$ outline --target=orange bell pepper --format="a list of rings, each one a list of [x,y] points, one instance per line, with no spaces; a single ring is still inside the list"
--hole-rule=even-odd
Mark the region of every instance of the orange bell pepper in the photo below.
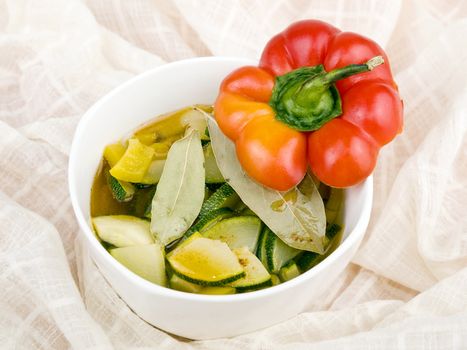
[[[224,79],[214,106],[214,114],[219,126],[225,135],[235,142],[238,159],[249,176],[265,186],[282,191],[290,189],[301,181],[309,167],[319,180],[333,187],[348,187],[363,181],[374,169],[379,149],[394,138],[402,130],[402,102],[392,77],[386,54],[376,43],[355,33],[343,32],[328,24],[317,20],[306,20],[294,24],[271,39],[264,50],[258,67],[248,66],[237,69]]]

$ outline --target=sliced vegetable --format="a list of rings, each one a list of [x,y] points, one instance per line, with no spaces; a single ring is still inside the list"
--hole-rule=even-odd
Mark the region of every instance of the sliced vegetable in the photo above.
[[[109,187],[112,193],[113,198],[120,202],[127,202],[131,200],[136,190],[134,186],[127,182],[116,179],[112,175],[108,174],[107,179]]]
[[[310,177],[306,176],[298,187],[284,193],[267,188],[251,180],[244,172],[238,160],[235,150],[235,146],[220,130],[215,122],[209,118],[208,122],[213,150],[220,170],[225,177],[229,179],[229,183],[238,194],[244,203],[257,214],[260,219],[268,226],[287,244],[295,248],[323,253],[325,249],[324,243],[326,220],[323,202],[316,187]]]
[[[280,284],[281,282],[280,278],[275,274],[271,274],[271,281],[273,286]]]
[[[303,251],[291,247],[287,245],[276,235],[267,227],[264,228],[265,234],[264,241],[264,251],[265,255],[262,261],[266,266],[268,270],[274,273],[278,273],[281,268],[287,263]]]
[[[266,244],[265,246],[267,236],[266,232],[268,232],[264,229],[262,229],[258,239],[256,254],[259,260],[262,261],[264,266],[267,266],[266,257]]]
[[[225,180],[217,165],[217,163],[210,143],[209,143],[203,147],[203,150],[205,162],[205,179],[206,183],[224,183]]]
[[[320,184],[319,182],[318,190],[322,198],[324,203],[326,208],[327,201],[329,200],[329,198],[331,192],[331,188],[325,184],[321,182]]]
[[[192,241],[199,238],[203,238],[203,236],[198,232],[194,232],[192,235],[183,241],[177,243],[173,248],[167,255],[167,259],[178,249],[180,249],[185,246],[189,244]]]
[[[174,274],[170,280],[170,287],[177,290],[185,292],[192,293],[212,295],[222,295],[233,294],[237,291],[235,288],[228,286],[204,286],[197,284],[189,282],[181,278]]]
[[[158,242],[154,243],[154,244],[110,249],[109,251],[112,256],[123,265],[136,274],[145,279],[156,284],[164,286],[167,284],[166,277],[164,253],[162,248]]]
[[[137,183],[141,182],[151,162],[154,153],[153,149],[142,144],[138,139],[134,138],[127,141],[129,142],[128,147],[123,155],[115,165],[110,170],[111,175],[119,180]]]
[[[157,188],[157,185],[148,185],[150,186],[140,189],[138,189],[131,203],[133,208],[133,215],[140,217],[145,217],[150,219],[151,209],[151,202]]]
[[[327,226],[326,235],[330,240],[334,238],[338,234],[342,231],[343,227],[343,226],[334,223]]]
[[[205,201],[210,197],[212,193],[208,187],[206,186],[205,185],[204,194],[204,201]]]
[[[204,288],[203,287],[203,286],[189,282],[179,277],[175,274],[174,273],[170,279],[170,287],[176,290],[177,290],[190,293],[197,293]]]
[[[300,271],[303,272],[307,271],[318,264],[322,259],[323,255],[318,254],[313,252],[305,252],[297,258],[296,263],[299,268]]]
[[[322,261],[333,252],[338,245],[339,245],[344,227],[340,225],[336,224],[332,224],[327,226],[326,236],[329,241],[328,247],[325,253],[322,255],[311,252],[305,252],[296,259],[297,266],[298,266],[301,272],[305,272],[315,266]]]
[[[204,287],[199,291],[198,292],[199,294],[214,295],[222,295],[235,294],[236,290],[235,288],[228,286],[207,286],[209,287]]]
[[[249,208],[247,207],[243,209],[239,214],[243,216],[257,216],[255,212],[254,212]]]
[[[163,159],[159,159],[161,160],[156,159],[151,162],[144,176],[140,182],[142,184],[157,184],[160,180],[165,164],[166,161]]]
[[[224,219],[231,217],[234,213],[228,208],[220,208],[208,213],[203,217],[202,217],[192,226],[185,232],[185,237],[191,236],[194,232],[198,232],[202,233],[209,229],[217,223]]]
[[[126,151],[126,147],[120,143],[114,143],[116,144],[111,144],[105,147],[104,152],[104,157],[108,163],[111,168],[117,164],[117,163]]]
[[[186,127],[186,131],[187,133],[192,130],[196,130],[200,136],[201,140],[209,140],[209,136],[205,133],[207,126],[206,117],[197,109],[189,108],[181,117],[181,124]]]
[[[279,272],[279,276],[282,282],[288,281],[300,275],[300,271],[295,261],[291,260],[290,262],[281,268]]]
[[[175,112],[172,112],[160,117],[158,117],[156,121],[151,121],[147,124],[141,128],[135,133],[135,137],[139,139],[143,143],[148,145],[152,144],[156,142],[165,142],[168,138],[184,134],[185,126],[180,123],[180,117],[191,107],[187,107]]]
[[[340,209],[343,204],[344,189],[332,188],[330,190],[330,195],[325,207],[326,217],[328,223],[333,223],[336,219]]]
[[[216,239],[227,243],[231,249],[246,247],[252,252],[256,251],[257,244],[261,229],[262,224],[259,218],[251,216],[242,216],[238,217],[233,217],[220,221],[207,230],[201,233],[203,236],[211,239]]]
[[[239,279],[246,275],[236,256],[225,243],[215,240],[208,239],[203,237],[191,240],[178,247],[167,256],[167,258],[175,274],[187,281],[201,285],[214,286],[224,285]]]
[[[150,231],[150,223],[147,221],[133,216],[125,215],[111,215],[107,216],[101,216],[92,218],[92,223],[97,234],[100,239],[116,247],[122,247],[153,244],[154,242],[154,238]]]
[[[238,260],[243,267],[245,273],[244,277],[230,284],[233,287],[242,292],[252,290],[259,289],[263,287],[272,285],[271,279],[270,275],[261,262],[249,249],[248,247],[243,247],[232,250],[237,256]]]
[[[143,143],[149,145],[158,142],[164,142],[173,137],[179,138],[183,136],[187,129],[198,131],[202,140],[209,138],[205,135],[206,123],[204,117],[198,109],[205,109],[204,106],[197,106],[195,111],[194,107],[190,107],[184,108],[175,112],[171,112],[164,116],[159,118],[155,121],[150,122],[137,131],[134,135]]]
[[[212,194],[209,199],[204,202],[199,213],[200,217],[202,217],[211,212],[217,209],[226,207],[230,208],[234,208],[240,199],[234,190],[228,183],[223,185]]]
[[[203,154],[200,140],[197,132],[193,131],[187,136],[173,144],[168,154],[162,175],[152,202],[151,223],[151,230],[161,243],[165,245],[181,237],[188,229],[197,217],[203,203],[204,195],[204,179]]]
[[[150,145],[150,147],[154,149],[154,154],[153,158],[157,160],[162,160],[167,158],[167,155],[170,148],[170,144],[166,142],[157,142]]]

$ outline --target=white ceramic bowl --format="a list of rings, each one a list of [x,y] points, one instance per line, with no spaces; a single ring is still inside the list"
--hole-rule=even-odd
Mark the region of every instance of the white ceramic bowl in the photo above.
[[[183,293],[153,284],[132,273],[112,258],[97,240],[90,226],[90,188],[105,146],[119,139],[141,124],[158,115],[197,103],[212,104],[217,94],[219,85],[223,78],[237,67],[256,62],[235,58],[209,57],[184,60],[165,65],[144,73],[123,84],[98,101],[82,118],[75,133],[69,161],[69,189],[74,210],[90,253],[101,272],[119,295],[139,316],[156,327],[177,335],[193,339],[208,339],[233,336],[267,327],[290,318],[305,310],[311,302],[317,302],[318,298],[330,288],[333,281],[349,262],[362,240],[369,220],[372,202],[372,177],[358,186],[347,190],[345,218],[346,230],[342,244],[320,264],[305,273],[290,281],[267,289],[243,294],[214,296]]]

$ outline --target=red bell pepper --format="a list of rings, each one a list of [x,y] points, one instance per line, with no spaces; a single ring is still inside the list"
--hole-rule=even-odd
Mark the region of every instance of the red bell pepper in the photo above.
[[[258,67],[248,66],[237,69],[223,80],[214,108],[215,117],[223,133],[234,141],[239,160],[246,172],[259,183],[274,189],[284,191],[298,184],[306,173],[308,166],[319,180],[333,187],[348,187],[363,181],[374,169],[380,147],[391,141],[402,129],[402,102],[392,75],[386,54],[374,41],[354,33],[341,31],[325,22],[314,20],[305,20],[293,24],[270,40],[265,47]]]

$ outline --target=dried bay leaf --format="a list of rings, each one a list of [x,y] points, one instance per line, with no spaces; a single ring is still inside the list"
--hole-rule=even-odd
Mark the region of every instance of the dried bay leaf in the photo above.
[[[323,201],[312,178],[307,174],[302,182],[296,187],[287,192],[280,192],[263,186],[253,180],[245,173],[238,160],[234,143],[224,135],[212,117],[207,120],[214,154],[219,167],[225,179],[234,189],[246,205],[257,214],[260,219],[279,237],[288,245],[298,249],[316,252],[322,254],[325,250],[325,240],[326,219]]]
[[[184,233],[192,224],[198,215],[202,205],[204,197],[204,182],[205,176],[203,151],[199,135],[196,130],[193,130],[184,137],[174,143],[169,150],[162,174],[152,201],[151,222],[151,231],[161,243],[165,245],[181,237]]]

